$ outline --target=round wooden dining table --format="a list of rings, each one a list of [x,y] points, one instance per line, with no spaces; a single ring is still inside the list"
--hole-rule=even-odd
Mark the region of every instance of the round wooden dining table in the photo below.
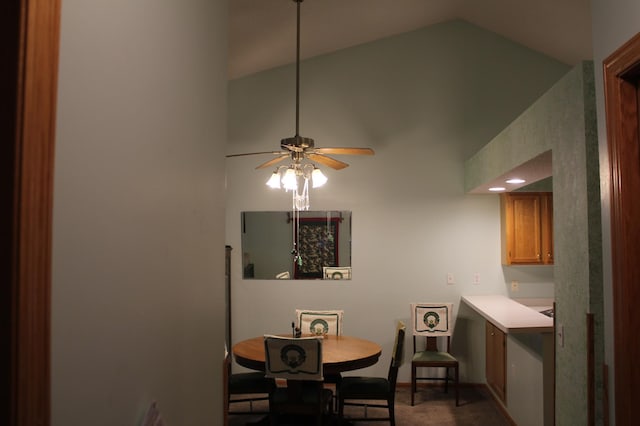
[[[377,362],[381,354],[382,349],[377,343],[356,337],[344,336],[326,335],[323,339],[322,347],[323,369],[325,376],[363,368],[373,365]],[[239,342],[233,346],[232,351],[236,362],[240,365],[253,370],[265,371],[264,335]]]

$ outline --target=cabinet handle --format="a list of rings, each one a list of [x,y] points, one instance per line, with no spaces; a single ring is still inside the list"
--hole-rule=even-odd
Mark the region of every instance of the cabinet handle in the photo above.
[[[537,259],[539,260],[541,258],[540,253],[537,253]]]

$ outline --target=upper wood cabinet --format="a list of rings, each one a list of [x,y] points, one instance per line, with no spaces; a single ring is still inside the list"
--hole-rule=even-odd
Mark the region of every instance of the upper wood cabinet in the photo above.
[[[553,264],[553,198],[551,192],[539,192],[535,193],[517,192],[501,194],[501,230],[502,252],[502,263],[506,265],[547,264]]]

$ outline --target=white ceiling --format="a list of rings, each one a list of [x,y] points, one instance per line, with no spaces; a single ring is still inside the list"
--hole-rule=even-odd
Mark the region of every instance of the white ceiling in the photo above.
[[[453,19],[462,19],[571,65],[592,57],[590,0],[306,0],[301,5],[301,55],[302,59],[413,30],[436,23]],[[229,49],[229,77],[236,78],[282,65],[295,61],[296,7],[294,0],[230,0]]]

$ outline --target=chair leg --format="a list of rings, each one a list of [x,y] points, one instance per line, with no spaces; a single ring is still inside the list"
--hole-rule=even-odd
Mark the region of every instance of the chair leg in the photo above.
[[[393,394],[388,400],[388,406],[390,426],[395,426],[395,407],[394,405],[395,399]]]
[[[445,367],[445,393],[448,393],[448,389],[449,373],[449,368],[447,367]]]
[[[456,402],[456,406],[459,406],[459,369],[457,365],[454,370],[455,380],[455,384]]]
[[[411,406],[414,406],[414,397],[416,390],[416,368],[413,364],[412,366],[411,375]]]

